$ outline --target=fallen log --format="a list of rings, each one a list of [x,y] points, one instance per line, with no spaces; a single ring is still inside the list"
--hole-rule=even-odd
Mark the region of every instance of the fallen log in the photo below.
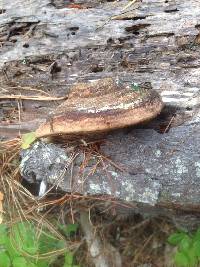
[[[198,1],[149,1],[137,2],[128,12],[122,12],[126,1],[103,3],[89,1],[80,9],[66,7],[62,1],[34,0],[24,1],[20,0],[14,1],[8,0],[5,4],[1,3],[0,38],[1,45],[0,60],[0,72],[1,95],[16,94],[24,94],[24,88],[30,87],[47,92],[52,96],[59,97],[65,97],[68,93],[70,86],[78,81],[94,80],[105,77],[114,77],[125,83],[132,83],[151,82],[153,88],[160,93],[165,104],[165,109],[158,119],[138,129],[134,129],[129,132],[123,131],[110,135],[100,147],[100,151],[113,162],[116,166],[105,160],[103,168],[98,169],[90,178],[84,181],[83,190],[78,193],[97,195],[106,194],[114,198],[136,204],[134,211],[140,210],[172,216],[182,213],[197,216],[199,209],[198,197],[199,193],[198,183],[199,179],[199,139],[198,135],[199,127],[199,112],[200,56],[199,22],[200,12]],[[14,107],[15,120],[9,125],[5,125],[5,120],[13,115],[13,106],[0,112],[0,132],[3,137],[18,135],[19,130],[23,132],[35,130],[39,124],[58,103],[38,103],[28,100],[22,100],[21,104]],[[91,167],[85,167],[86,173],[91,171]],[[65,185],[61,186],[64,191],[68,190]],[[34,94],[26,91],[27,95]],[[115,167],[120,165],[120,170]],[[105,169],[109,174],[104,174]]]

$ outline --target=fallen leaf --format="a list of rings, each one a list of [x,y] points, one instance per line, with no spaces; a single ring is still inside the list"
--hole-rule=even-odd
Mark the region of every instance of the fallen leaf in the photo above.
[[[32,132],[24,134],[22,136],[22,142],[21,147],[22,149],[26,149],[29,148],[32,143],[36,140],[36,136],[35,132]]]

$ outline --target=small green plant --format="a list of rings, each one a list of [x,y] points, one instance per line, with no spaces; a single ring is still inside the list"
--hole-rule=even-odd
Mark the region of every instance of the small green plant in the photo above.
[[[21,222],[16,224],[10,228],[3,224],[0,225],[0,267],[45,267],[56,266],[55,264],[59,261],[59,266],[66,267],[79,267],[78,265],[74,265],[74,258],[72,253],[67,249],[65,240],[60,240],[53,236],[50,232],[42,231],[38,232],[36,228],[32,223],[28,222]],[[72,225],[68,225],[67,230],[62,226],[66,230],[68,234],[74,233],[77,228]],[[56,251],[61,251],[63,252],[62,256],[56,254]]]
[[[134,91],[139,91],[140,90],[140,86],[136,83],[132,83],[134,84],[131,84],[131,89]]]
[[[168,238],[168,243],[173,246],[177,246],[177,250],[174,255],[174,261],[176,266],[181,267],[190,267],[199,266],[200,262],[200,227],[196,232],[192,234],[184,232],[179,232],[171,234]]]
[[[32,132],[24,134],[22,136],[22,142],[21,147],[22,149],[26,149],[29,148],[32,143],[36,140],[36,136],[35,132]]]

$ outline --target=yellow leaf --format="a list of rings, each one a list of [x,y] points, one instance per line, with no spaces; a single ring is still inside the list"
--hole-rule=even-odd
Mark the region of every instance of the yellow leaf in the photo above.
[[[36,137],[35,132],[32,132],[24,134],[22,136],[22,143],[21,147],[22,149],[26,149],[30,147],[30,146],[36,139]]]

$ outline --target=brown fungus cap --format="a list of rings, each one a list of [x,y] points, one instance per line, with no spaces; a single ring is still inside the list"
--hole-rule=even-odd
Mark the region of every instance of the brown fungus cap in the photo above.
[[[112,78],[107,78],[88,83],[80,83],[73,86],[67,100],[59,106],[57,108],[54,112],[52,112],[46,122],[39,127],[36,131],[36,137],[43,137],[61,135],[86,135],[91,133],[106,132],[113,129],[122,128],[127,126],[134,125],[152,118],[159,114],[163,106],[161,98],[157,92],[143,86],[128,86],[117,84]]]

